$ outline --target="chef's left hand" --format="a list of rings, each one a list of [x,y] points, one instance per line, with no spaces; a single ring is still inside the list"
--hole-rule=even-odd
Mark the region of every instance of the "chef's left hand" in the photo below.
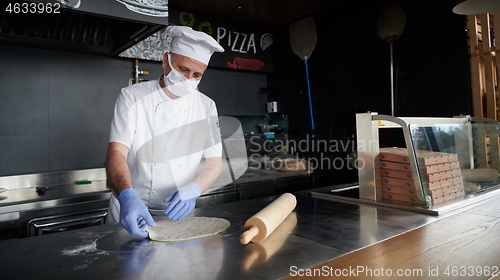
[[[170,203],[166,209],[165,212],[169,219],[174,220],[182,220],[192,212],[195,207],[196,203],[196,199],[201,195],[200,189],[195,183],[190,183],[185,186],[174,191],[163,201],[167,203],[170,202]]]

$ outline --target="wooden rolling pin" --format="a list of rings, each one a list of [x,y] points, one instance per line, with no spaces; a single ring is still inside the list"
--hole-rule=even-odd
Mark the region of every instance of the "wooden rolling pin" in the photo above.
[[[284,220],[266,239],[261,242],[257,243],[252,243],[246,246],[244,253],[243,266],[243,270],[247,270],[254,266],[261,264],[265,262],[279,250],[293,230],[297,223],[296,212],[291,212]]]
[[[260,211],[247,220],[244,226],[244,231],[240,238],[240,242],[247,245],[250,241],[255,242],[260,242],[267,238],[280,224],[294,209],[297,203],[294,195],[286,192]]]

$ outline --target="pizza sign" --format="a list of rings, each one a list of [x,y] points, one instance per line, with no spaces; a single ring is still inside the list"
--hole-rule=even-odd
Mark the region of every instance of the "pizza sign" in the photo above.
[[[272,72],[272,50],[273,38],[272,34],[261,28],[243,24],[213,19],[207,17],[186,12],[180,12],[170,9],[169,23],[174,24],[188,26],[195,30],[202,31],[212,36],[226,51],[222,53],[214,53],[209,66],[228,68],[239,70],[266,72]]]

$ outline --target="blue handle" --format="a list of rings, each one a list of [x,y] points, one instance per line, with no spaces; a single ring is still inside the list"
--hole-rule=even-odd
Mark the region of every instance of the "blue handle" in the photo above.
[[[310,86],[308,64],[306,59],[305,62],[306,78],[307,82],[308,96],[309,102],[310,116],[312,129],[314,132],[315,127],[313,113],[312,101],[311,92]]]

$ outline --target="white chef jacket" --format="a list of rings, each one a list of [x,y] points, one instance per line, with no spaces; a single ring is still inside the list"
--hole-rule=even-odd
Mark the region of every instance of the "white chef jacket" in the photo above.
[[[222,157],[222,149],[219,126],[215,102],[205,95],[198,91],[176,99],[170,99],[160,86],[158,80],[140,83],[124,88],[118,98],[116,104],[110,132],[110,142],[118,142],[128,147],[129,151],[127,161],[130,172],[132,184],[139,197],[149,209],[165,210],[166,206],[164,199],[177,188],[183,187],[196,177],[196,172],[202,158]],[[119,222],[119,205],[116,195],[112,195],[110,201],[107,222]]]

